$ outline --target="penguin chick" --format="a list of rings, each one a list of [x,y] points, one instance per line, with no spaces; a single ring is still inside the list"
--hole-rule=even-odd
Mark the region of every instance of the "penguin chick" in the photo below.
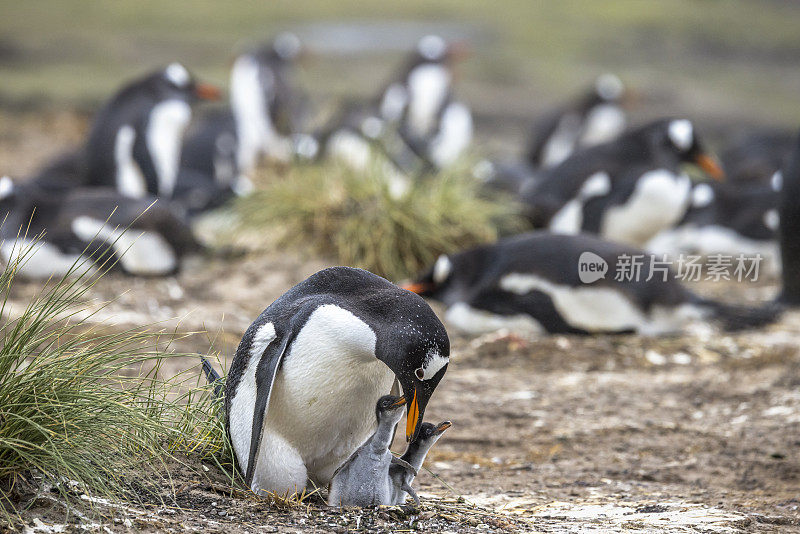
[[[397,464],[399,471],[414,470],[408,464],[395,458],[389,450],[396,426],[402,416],[406,398],[386,395],[379,399],[376,405],[376,415],[378,426],[374,434],[351,455],[349,459],[336,470],[330,483],[328,502],[329,506],[357,506],[390,505],[393,494],[392,482],[389,476],[390,468]]]
[[[423,423],[417,440],[409,444],[406,450],[400,459],[410,465],[412,469],[405,468],[400,464],[392,464],[389,469],[389,476],[392,482],[392,496],[391,505],[401,505],[405,503],[406,494],[410,495],[418,507],[420,502],[418,497],[411,484],[422,465],[429,451],[451,425],[451,421],[445,421],[435,425],[428,423]]]

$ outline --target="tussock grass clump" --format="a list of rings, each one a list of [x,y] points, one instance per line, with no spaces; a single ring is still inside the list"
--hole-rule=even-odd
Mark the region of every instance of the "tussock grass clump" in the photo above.
[[[270,228],[280,229],[278,245],[308,244],[318,253],[331,257],[341,264],[361,267],[388,278],[397,279],[412,275],[431,263],[440,255],[495,239],[499,232],[520,229],[522,225],[510,200],[488,198],[481,193],[479,184],[465,172],[452,172],[418,180],[402,195],[393,195],[387,181],[379,170],[364,176],[336,165],[297,167],[249,197],[240,200],[237,207],[242,229],[268,235]]]
[[[174,406],[179,407],[175,420],[175,435],[168,448],[174,452],[189,455],[197,455],[200,460],[212,464],[218,468],[232,487],[246,487],[243,479],[235,466],[234,451],[225,427],[224,398],[215,396],[213,384],[207,384],[199,363],[185,372],[186,377],[199,377],[199,384],[188,389],[184,395],[175,402]],[[218,385],[223,395],[225,375]]]
[[[161,444],[171,433],[166,383],[157,379],[159,364],[164,355],[159,349],[159,336],[143,329],[114,331],[91,325],[89,308],[79,304],[97,278],[84,274],[46,284],[24,309],[14,309],[9,300],[18,263],[12,263],[0,273],[0,312],[3,322],[0,328],[0,509],[13,504],[15,483],[36,474],[65,494],[76,489],[96,495],[116,496],[134,481],[151,477],[164,454]]]

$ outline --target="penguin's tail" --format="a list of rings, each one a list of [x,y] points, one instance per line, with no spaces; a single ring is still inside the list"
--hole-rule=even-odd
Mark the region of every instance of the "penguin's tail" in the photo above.
[[[784,307],[774,302],[755,307],[750,306],[734,305],[708,299],[698,299],[698,304],[711,311],[711,318],[718,320],[724,329],[730,331],[737,331],[762,327],[777,321],[783,312]]]
[[[202,369],[210,385],[213,385],[213,392],[216,399],[221,399],[224,393],[223,390],[223,384],[222,379],[218,372],[213,367],[208,359],[202,356],[201,355]]]

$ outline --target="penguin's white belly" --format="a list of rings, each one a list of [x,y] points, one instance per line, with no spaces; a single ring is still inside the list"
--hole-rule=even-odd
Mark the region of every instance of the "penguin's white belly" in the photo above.
[[[174,190],[177,178],[184,132],[191,118],[191,109],[188,103],[180,100],[172,99],[157,104],[150,113],[146,135],[146,143],[158,176],[158,192],[160,196],[170,197]]]
[[[438,167],[443,168],[453,164],[461,156],[471,143],[473,130],[473,124],[471,112],[465,105],[459,102],[452,102],[443,112],[440,123],[440,131],[431,142],[430,155],[431,159]]]
[[[557,127],[545,144],[542,151],[541,162],[542,166],[555,166],[567,159],[575,148],[576,143],[580,134],[580,117],[574,114],[567,114],[561,118]]]
[[[175,252],[162,236],[154,232],[142,231],[133,228],[127,229],[114,227],[104,221],[85,216],[75,218],[72,222],[72,231],[81,239],[85,241],[100,240],[108,242],[112,247],[119,260],[121,265],[128,273],[145,276],[165,275],[173,271],[177,266],[178,261]]]
[[[319,484],[327,484],[335,471],[374,431],[376,426],[375,405],[380,397],[390,392],[395,377],[386,365],[374,356],[375,335],[369,326],[348,311],[333,305],[325,305],[314,311],[295,340],[276,377],[264,425],[264,435],[274,432],[281,435],[300,455],[308,471],[308,478]]]
[[[698,227],[692,224],[688,224],[672,229],[666,230],[660,233],[648,242],[646,249],[655,254],[665,254],[675,260],[682,254],[687,255],[697,255],[706,258],[712,255],[719,254],[731,257],[735,265],[736,259],[741,253],[748,260],[760,255],[762,259],[759,268],[759,272],[774,276],[780,273],[780,250],[778,244],[775,240],[757,240],[746,238],[732,229],[716,225],[709,225]]]
[[[594,107],[590,112],[587,117],[583,133],[582,133],[578,144],[582,147],[588,147],[613,140],[621,134],[625,127],[625,114],[619,106],[608,104],[603,104]]]
[[[530,316],[525,314],[505,315],[496,314],[474,308],[463,302],[458,302],[448,308],[445,315],[446,322],[456,328],[470,334],[482,334],[504,329],[520,334],[531,335],[543,333],[545,330],[540,323]]]
[[[25,239],[3,241],[0,249],[4,263],[12,265],[19,261],[17,273],[26,278],[35,279],[46,279],[50,277],[58,278],[62,277],[75,267],[74,272],[76,276],[85,271],[91,272],[93,263],[90,259],[85,259],[79,254],[66,254],[62,252],[54,245],[45,241],[34,241]]]
[[[639,179],[632,194],[624,204],[608,208],[604,214],[600,233],[606,239],[634,245],[642,246],[660,231],[677,223],[686,212],[691,194],[691,182],[687,175],[677,176],[669,171],[661,169],[645,173]]]
[[[502,289],[513,293],[523,295],[535,290],[548,294],[560,316],[571,326],[591,332],[610,332],[631,330],[647,335],[655,335],[680,330],[689,319],[699,317],[700,311],[695,312],[695,307],[689,304],[684,304],[676,307],[654,306],[648,313],[635,304],[625,295],[614,288],[588,285],[584,286],[573,286],[557,284],[533,274],[521,273],[510,273],[501,278],[499,284]]]

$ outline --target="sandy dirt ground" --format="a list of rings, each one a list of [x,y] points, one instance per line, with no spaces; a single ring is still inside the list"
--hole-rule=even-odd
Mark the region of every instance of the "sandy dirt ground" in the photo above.
[[[424,504],[420,510],[330,511],[313,499],[306,505],[275,506],[241,492],[229,494],[208,481],[174,471],[176,494],[152,505],[97,505],[107,519],[101,527],[95,519],[65,521],[62,507],[44,499],[25,514],[27,533],[69,530],[248,532],[440,531],[445,532],[800,532],[800,313],[788,313],[780,322],[760,331],[728,334],[699,323],[686,335],[656,339],[633,336],[552,336],[529,340],[500,335],[466,338],[452,332],[452,362],[426,413],[428,421],[453,420],[453,426],[429,456],[426,470],[416,480]],[[246,326],[279,294],[330,262],[274,248],[235,259],[191,263],[177,278],[141,280],[113,274],[100,281],[89,296],[107,304],[90,320],[123,326],[153,325],[154,329],[209,332],[181,340],[176,349],[208,353],[212,337],[215,350],[229,360]],[[11,117],[0,120],[0,162],[23,150],[30,159],[15,159],[7,168],[22,176],[47,156],[75,142],[80,126],[58,127],[63,135],[48,137],[54,118],[25,118],[25,134],[10,133]],[[737,302],[766,301],[776,293],[774,282],[755,285],[707,284],[696,287],[699,292]],[[24,303],[38,288],[38,284],[22,283],[14,288],[14,302]],[[185,358],[170,362],[163,372],[177,372],[197,363]],[[24,147],[32,135],[51,140],[44,151]]]

